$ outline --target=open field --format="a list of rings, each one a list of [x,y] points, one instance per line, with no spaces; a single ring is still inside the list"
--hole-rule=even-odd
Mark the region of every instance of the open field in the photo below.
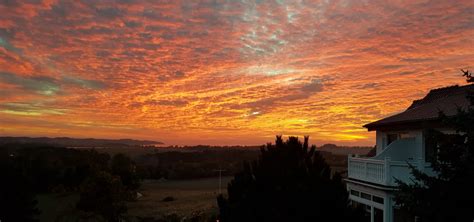
[[[165,215],[175,214],[181,217],[204,214],[213,214],[217,213],[217,208],[216,197],[219,191],[219,178],[205,178],[207,179],[185,180],[149,180],[143,181],[139,192],[144,196],[133,202],[128,202],[128,211],[127,216],[131,217],[150,218],[159,218]],[[38,195],[38,206],[42,213],[39,217],[40,221],[68,221],[68,219],[78,218],[80,213],[75,209],[75,205],[78,200],[79,196],[76,194],[67,193],[69,194],[56,194]],[[222,182],[223,194],[226,190],[227,184],[233,177],[222,177]],[[162,200],[167,197],[172,197],[176,200],[166,202]]]
[[[63,194],[41,194],[37,196],[38,204],[38,208],[41,212],[38,218],[40,222],[59,221],[67,221],[68,218],[71,221],[78,218],[79,211],[74,207],[79,199],[79,195],[72,193],[65,193]]]
[[[176,181],[156,180],[151,180],[143,181],[140,192],[144,196],[134,202],[128,203],[128,213],[130,216],[151,217],[157,217],[160,215],[165,215],[176,214],[180,216],[187,216],[205,213],[217,213],[217,208],[216,197],[219,191],[219,178],[207,178],[209,179],[185,180]],[[224,194],[228,183],[233,177],[222,177],[222,184],[223,192]],[[167,197],[172,197],[176,200],[167,202],[162,200]]]

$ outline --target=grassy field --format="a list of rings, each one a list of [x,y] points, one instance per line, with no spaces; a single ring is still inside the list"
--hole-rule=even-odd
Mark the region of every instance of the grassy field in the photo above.
[[[37,196],[38,203],[38,207],[41,212],[38,218],[40,222],[59,221],[67,221],[66,218],[68,218],[72,221],[78,218],[77,216],[78,212],[75,207],[76,204],[79,199],[79,194],[64,193],[66,194],[41,194]]]
[[[217,214],[217,208],[216,197],[219,191],[219,178],[210,178],[206,179],[186,180],[151,180],[143,181],[139,191],[143,196],[136,201],[127,203],[128,209],[127,216],[131,217],[150,218],[160,218],[165,215],[177,214],[180,217],[188,217],[192,215],[213,214]],[[39,217],[40,221],[73,221],[79,217],[79,212],[75,209],[75,205],[80,197],[76,194],[67,193],[69,194],[54,194],[38,195],[38,207],[42,212]],[[222,183],[223,193],[226,193],[227,184],[233,177],[222,177]],[[167,197],[173,197],[174,201],[162,201]]]
[[[144,196],[134,202],[128,203],[128,215],[132,216],[149,217],[157,217],[164,215],[176,214],[180,216],[184,216],[197,215],[205,213],[217,213],[217,208],[216,197],[219,192],[219,178],[210,178],[208,179],[187,180],[177,181],[167,181],[153,180],[143,181],[140,192]],[[226,193],[227,184],[233,177],[222,177],[222,183],[223,193]],[[162,200],[167,197],[172,197],[176,200],[166,202]]]

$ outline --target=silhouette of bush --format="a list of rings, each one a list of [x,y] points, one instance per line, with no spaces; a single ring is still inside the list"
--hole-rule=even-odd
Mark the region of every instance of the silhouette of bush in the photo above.
[[[28,222],[39,221],[36,219],[40,212],[37,208],[37,201],[34,193],[28,180],[22,175],[21,170],[14,166],[11,162],[13,158],[10,158],[9,154],[0,151],[0,173],[1,177],[0,188],[0,221],[23,221]]]
[[[116,221],[126,210],[124,201],[136,199],[136,190],[140,186],[134,163],[129,157],[122,154],[117,154],[111,159],[108,154],[99,153],[95,150],[88,150],[72,149],[33,144],[10,144],[0,147],[0,174],[4,179],[0,184],[0,221],[34,221],[40,212],[36,209],[36,194],[41,193],[45,194],[53,192],[57,193],[80,192],[80,198],[77,208],[83,211],[86,218],[99,216],[108,221]]]
[[[313,145],[308,149],[308,137],[305,137],[304,143],[300,142],[297,137],[290,137],[287,141],[283,141],[281,136],[277,136],[275,145],[269,144],[261,148],[261,153],[258,160],[251,163],[245,163],[242,171],[236,174],[234,178],[228,185],[228,198],[221,195],[217,198],[220,215],[220,220],[226,222],[248,221],[253,222],[319,221],[360,221],[358,215],[349,205],[347,192],[339,174],[331,175],[331,169]]]
[[[130,191],[133,191],[139,188],[140,184],[139,179],[136,173],[136,166],[133,160],[129,157],[123,154],[119,153],[119,154],[114,155],[111,161],[111,174],[120,176],[122,182],[126,189]]]
[[[92,175],[85,180],[81,186],[80,198],[76,207],[81,210],[98,214],[105,218],[108,221],[114,222],[120,220],[121,215],[127,211],[127,209],[125,205],[126,195],[125,189],[120,180],[120,177],[114,176],[107,172],[101,171]]]

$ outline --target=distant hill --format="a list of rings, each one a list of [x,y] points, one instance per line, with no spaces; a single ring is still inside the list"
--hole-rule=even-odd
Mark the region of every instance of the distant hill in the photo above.
[[[321,146],[316,147],[318,148],[316,149],[323,151],[330,152],[334,154],[344,155],[353,154],[365,155],[369,153],[369,151],[374,147],[369,147],[349,146],[338,146],[334,144],[325,144]]]
[[[153,145],[164,144],[162,142],[145,140],[121,139],[101,139],[89,138],[83,139],[64,137],[48,138],[50,137],[0,137],[0,145],[16,143],[14,144],[45,144],[57,146],[70,147],[113,147],[136,146],[148,146]]]

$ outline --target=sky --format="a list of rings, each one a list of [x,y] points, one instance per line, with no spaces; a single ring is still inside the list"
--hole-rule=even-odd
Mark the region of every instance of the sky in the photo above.
[[[404,110],[416,99],[423,97],[430,89],[464,83],[460,69],[474,69],[474,0],[418,1],[325,0],[319,1],[280,0],[150,1],[132,0],[106,1],[2,0],[0,4],[0,136],[52,136],[151,139],[169,144],[254,145],[273,141],[276,134],[303,136],[308,134],[313,144],[333,143],[345,145],[373,145],[375,134],[366,130],[362,125]]]

